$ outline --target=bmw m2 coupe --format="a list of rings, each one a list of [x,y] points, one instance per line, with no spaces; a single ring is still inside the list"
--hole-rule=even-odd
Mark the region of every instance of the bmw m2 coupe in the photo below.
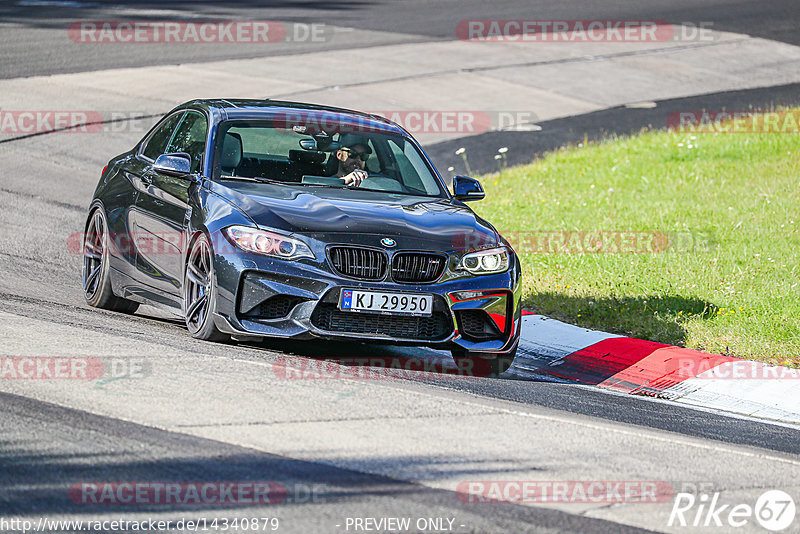
[[[453,177],[451,192],[417,142],[400,126],[379,116],[330,107],[266,100],[195,100],[172,109],[133,149],[112,159],[103,170],[89,209],[84,238],[83,284],[86,301],[90,306],[131,313],[143,302],[182,317],[191,336],[206,340],[266,338],[319,339],[419,345],[451,350],[454,358],[486,358],[494,373],[506,370],[515,355],[520,333],[520,263],[509,243],[464,203],[485,197],[480,182],[465,176]]]

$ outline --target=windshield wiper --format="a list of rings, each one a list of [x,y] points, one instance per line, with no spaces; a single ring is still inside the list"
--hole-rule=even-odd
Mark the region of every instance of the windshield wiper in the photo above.
[[[357,190],[375,192],[379,192],[389,194],[393,194],[407,196],[411,196],[432,197],[430,198],[438,197],[435,195],[428,194],[412,188],[408,188],[407,187],[408,191],[392,191],[383,189],[365,188],[357,186],[348,186],[345,188],[352,190]]]
[[[220,178],[221,180],[242,181],[248,182],[267,183],[278,183],[278,182],[266,178],[254,177],[237,176],[225,175],[221,175]]]

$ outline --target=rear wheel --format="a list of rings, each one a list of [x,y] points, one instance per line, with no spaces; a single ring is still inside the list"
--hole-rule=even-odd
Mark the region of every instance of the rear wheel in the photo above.
[[[454,360],[458,367],[468,374],[472,373],[476,376],[491,376],[496,377],[507,371],[513,362],[517,350],[516,348],[510,353],[499,355],[495,358],[489,358],[479,355],[482,353],[472,353],[458,347],[457,349],[451,349],[451,353]]]
[[[134,313],[140,304],[114,295],[112,290],[109,273],[109,235],[107,230],[108,226],[103,209],[99,208],[91,213],[84,238],[83,251],[83,267],[82,276],[85,301],[91,306],[103,309],[127,313]]]
[[[184,303],[185,323],[190,334],[195,338],[212,341],[226,341],[231,338],[217,329],[213,320],[213,313],[216,308],[216,287],[213,266],[213,257],[210,243],[206,235],[202,235],[195,240],[189,253],[184,280]]]

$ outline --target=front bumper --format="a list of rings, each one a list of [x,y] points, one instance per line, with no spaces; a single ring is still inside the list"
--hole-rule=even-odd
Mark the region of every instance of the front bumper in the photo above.
[[[304,339],[330,339],[408,345],[422,345],[443,349],[458,348],[490,357],[512,352],[518,343],[521,322],[519,261],[512,253],[511,267],[507,272],[492,275],[457,277],[444,276],[440,282],[429,284],[401,284],[389,281],[373,282],[347,279],[326,270],[320,265],[311,262],[287,261],[237,251],[232,254],[215,254],[215,265],[218,293],[214,320],[218,329],[235,336]],[[344,311],[338,309],[340,291],[345,288],[391,292],[434,294],[434,313],[430,320],[415,320],[405,316]],[[260,315],[258,310],[267,310],[269,318]],[[286,315],[274,317],[285,309]]]

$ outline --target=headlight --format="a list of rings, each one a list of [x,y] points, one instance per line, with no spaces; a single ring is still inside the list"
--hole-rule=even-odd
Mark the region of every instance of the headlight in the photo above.
[[[461,261],[458,268],[477,275],[484,274],[493,274],[503,272],[509,269],[509,254],[507,249],[503,247],[496,248],[469,253],[462,257]]]
[[[283,259],[290,260],[306,257],[311,258],[315,257],[309,247],[303,241],[271,232],[244,226],[232,226],[224,229],[223,231],[230,241],[239,248],[246,251],[275,257]]]

